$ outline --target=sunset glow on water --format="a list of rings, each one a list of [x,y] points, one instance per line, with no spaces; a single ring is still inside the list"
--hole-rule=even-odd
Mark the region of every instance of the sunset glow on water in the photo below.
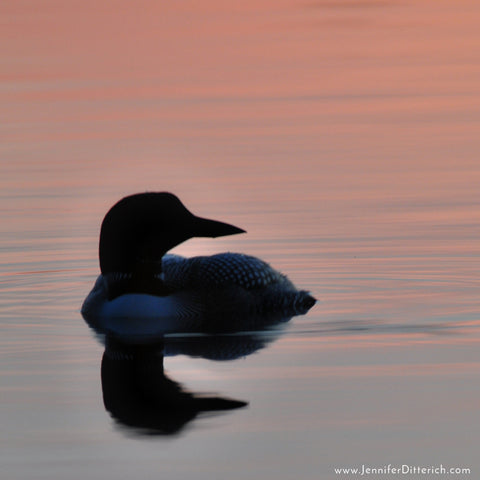
[[[443,466],[472,469],[456,478],[477,478],[479,470],[480,408],[480,133],[480,5],[475,1],[344,1],[170,2],[109,0],[32,2],[19,0],[0,5],[0,97],[2,105],[0,174],[0,307],[1,411],[0,458],[3,477],[14,480],[143,478],[314,479],[355,478],[335,473],[336,467]],[[266,260],[320,300],[306,316],[296,317],[253,353],[231,361],[214,361],[174,352],[165,358],[165,374],[191,392],[212,393],[249,403],[246,408],[195,418],[174,436],[146,436],[115,422],[104,408],[100,372],[103,348],[80,315],[80,307],[99,272],[97,253],[100,224],[107,210],[122,196],[148,190],[174,192],[196,214],[238,225],[248,233],[231,237],[192,239],[173,250],[185,256],[208,255],[224,251],[243,252]]]

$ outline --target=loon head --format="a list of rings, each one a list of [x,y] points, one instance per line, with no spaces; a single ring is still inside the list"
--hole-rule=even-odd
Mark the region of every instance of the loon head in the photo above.
[[[133,274],[139,276],[146,276],[157,275],[161,272],[161,259],[166,252],[175,246],[193,237],[217,237],[246,232],[244,230],[229,224],[196,216],[189,211],[175,195],[165,192],[149,192],[136,194],[123,198],[110,209],[102,222],[99,247],[100,267],[103,275],[114,273]]]

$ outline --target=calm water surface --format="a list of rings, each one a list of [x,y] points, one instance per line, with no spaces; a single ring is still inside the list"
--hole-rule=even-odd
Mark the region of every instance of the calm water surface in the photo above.
[[[470,468],[472,473],[457,478],[479,477],[480,403],[480,164],[478,159],[480,112],[480,5],[474,0],[390,2],[317,1],[191,2],[170,5],[149,1],[51,2],[38,6],[26,1],[6,2],[0,6],[2,124],[1,128],[0,223],[0,360],[0,461],[3,479],[151,478],[310,479],[353,478],[334,474],[335,467],[434,466]],[[100,223],[107,209],[123,195],[144,190],[172,190],[196,213],[244,227],[249,234],[233,237],[191,240],[174,250],[187,256],[234,250],[262,257],[321,300],[307,315],[293,319],[280,335],[262,349],[232,361],[215,361],[178,354],[164,358],[166,375],[191,390],[247,401],[249,406],[217,415],[198,415],[175,435],[151,436],[115,423],[103,406],[100,371],[103,348],[80,316],[79,307],[98,273],[97,246]]]

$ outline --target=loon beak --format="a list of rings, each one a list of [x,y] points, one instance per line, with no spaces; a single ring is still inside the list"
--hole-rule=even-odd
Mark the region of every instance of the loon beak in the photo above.
[[[207,237],[216,238],[216,237],[232,235],[242,233],[246,233],[246,231],[235,226],[222,222],[199,217],[194,216],[194,219],[192,231],[192,236],[197,237]]]

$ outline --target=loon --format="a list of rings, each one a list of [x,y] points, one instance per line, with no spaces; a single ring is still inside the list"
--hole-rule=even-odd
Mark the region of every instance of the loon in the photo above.
[[[317,301],[308,292],[296,289],[288,278],[258,258],[238,253],[226,253],[188,258],[166,253],[173,247],[193,237],[216,237],[245,233],[245,230],[229,224],[196,216],[188,210],[176,196],[167,192],[148,192],[130,195],[117,202],[107,213],[101,225],[99,248],[100,274],[82,306],[81,313],[91,327],[107,333],[133,335],[140,333],[144,335],[162,334],[172,332],[218,332],[255,328],[254,319],[261,315],[293,316],[306,313]],[[236,320],[231,324],[227,324],[233,316]]]

